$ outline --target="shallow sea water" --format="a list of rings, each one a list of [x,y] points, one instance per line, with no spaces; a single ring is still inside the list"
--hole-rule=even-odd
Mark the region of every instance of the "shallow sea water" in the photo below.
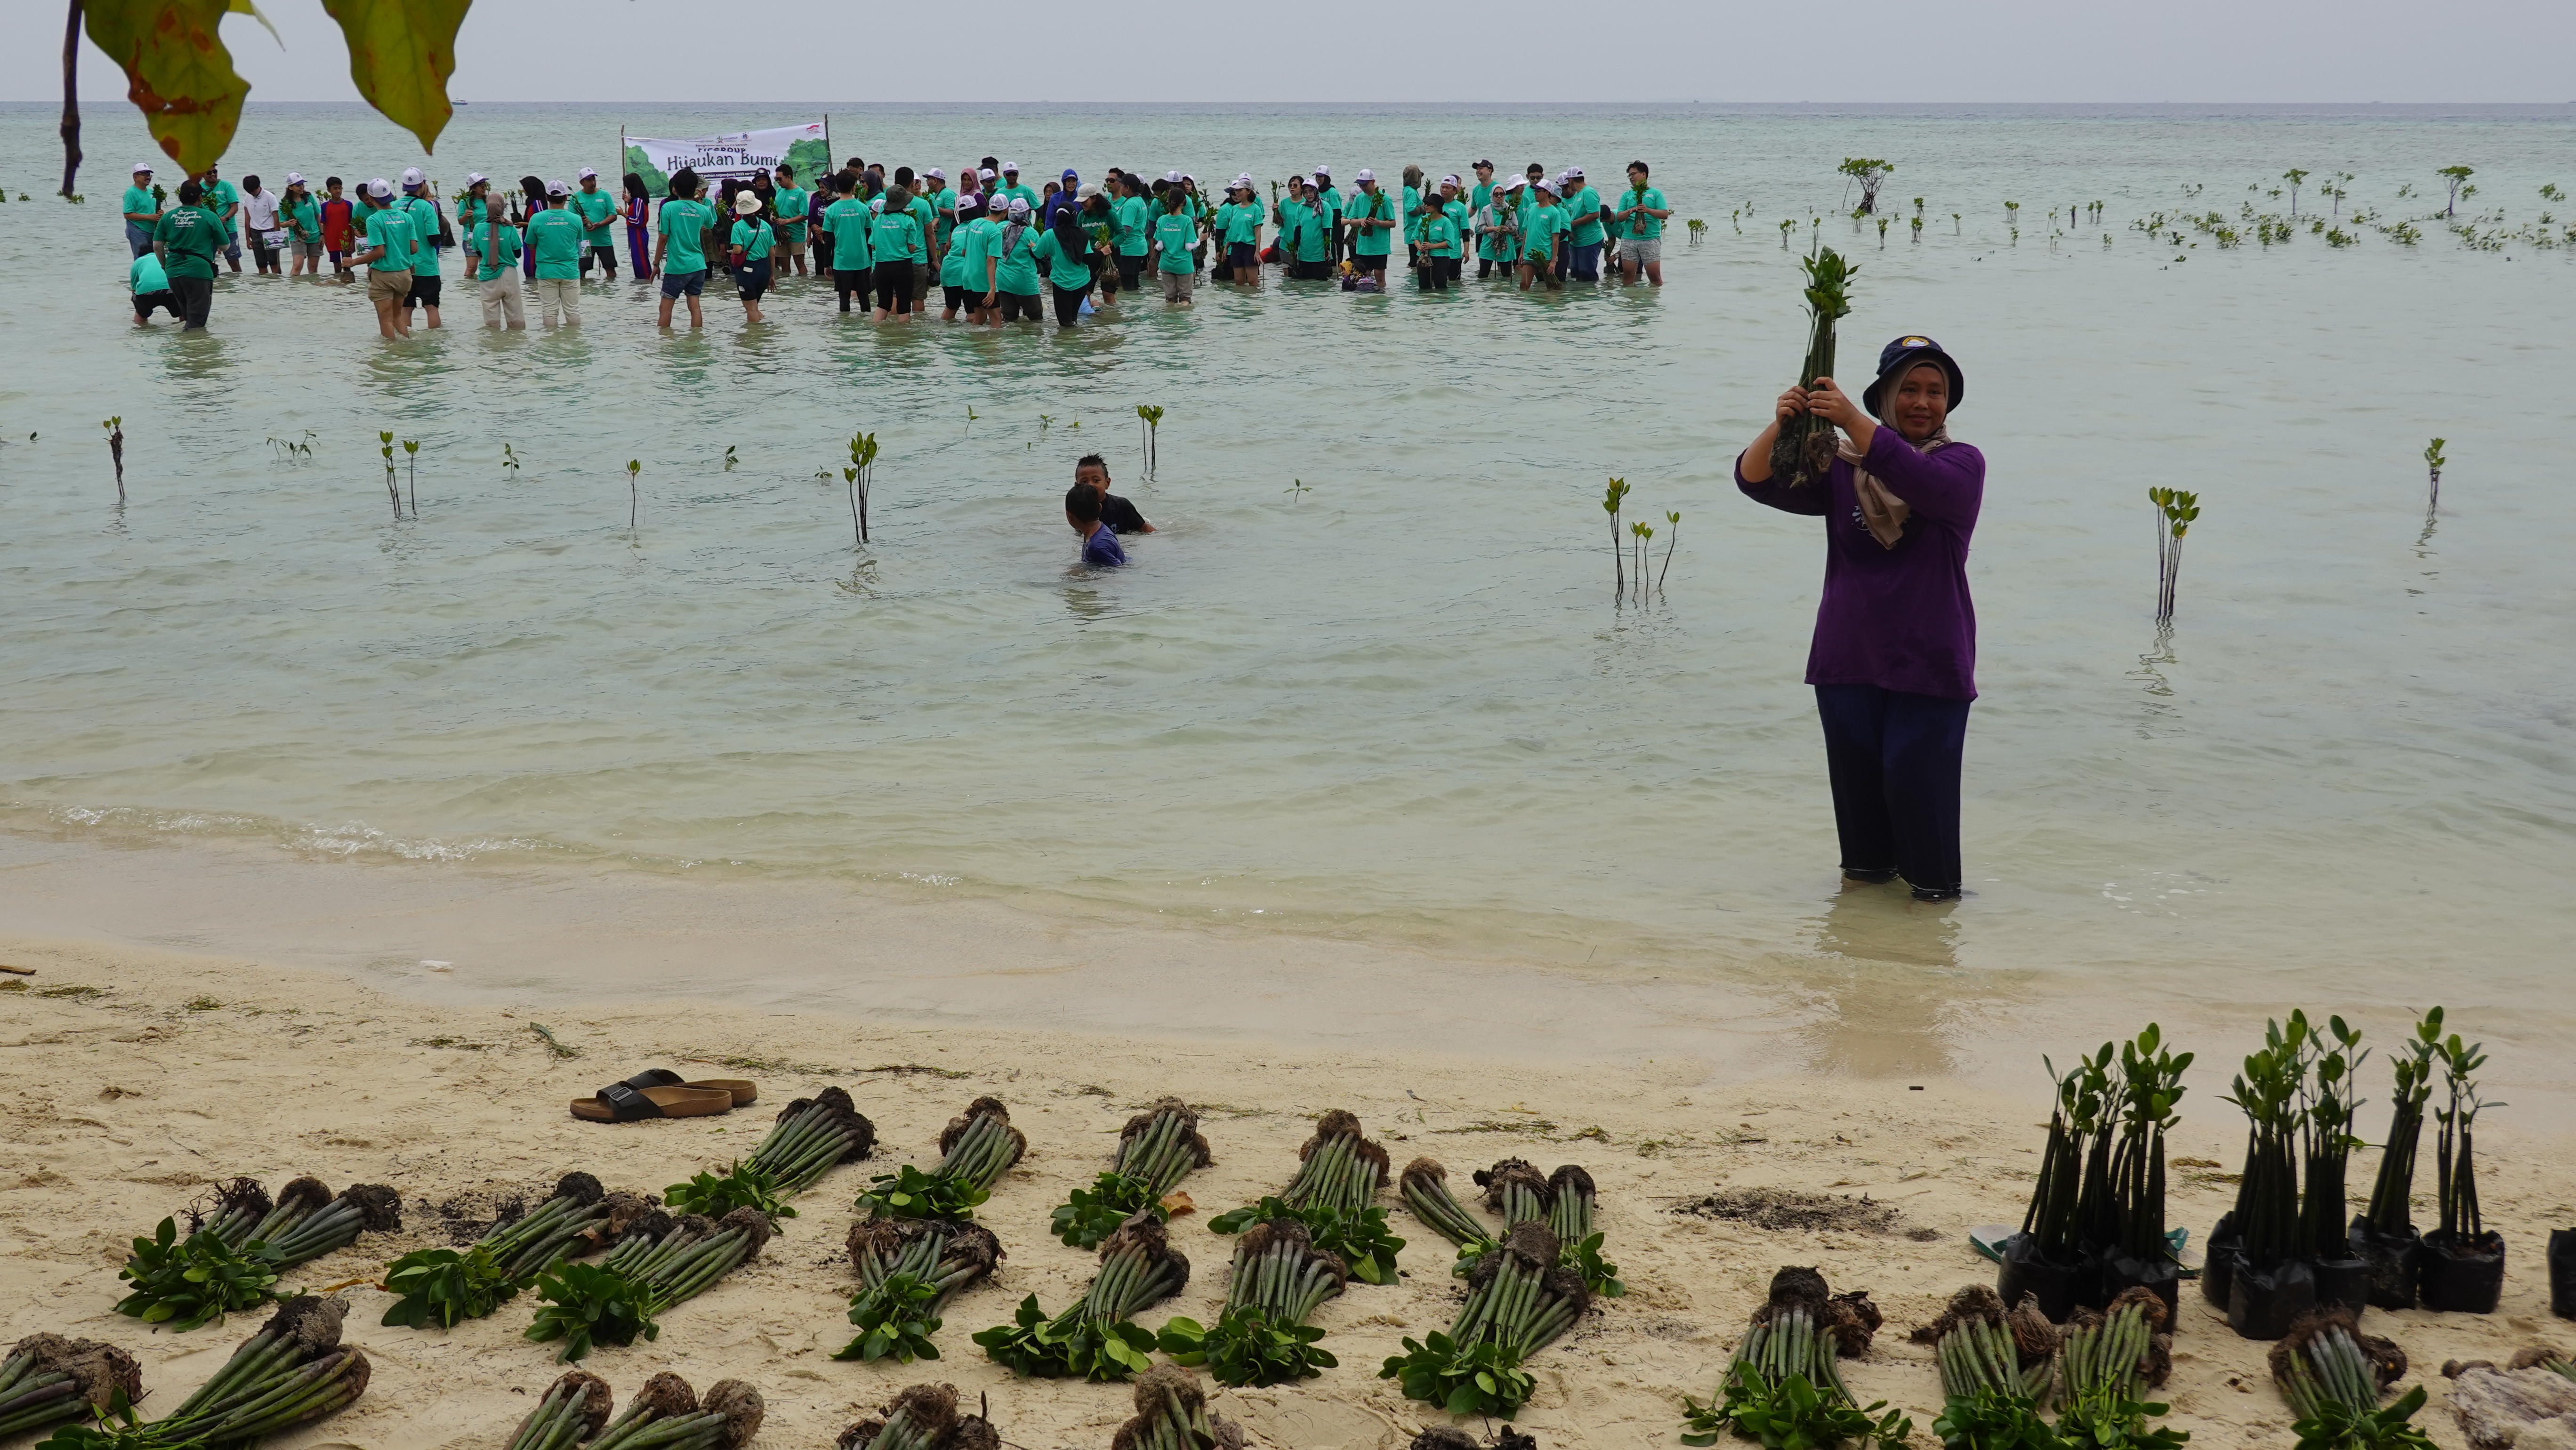
[[[666,135],[832,115],[836,151],[954,167],[972,154],[1213,174],[1583,163],[1605,185],[1637,154],[1706,242],[1668,241],[1666,289],[1368,297],[1278,283],[1055,333],[844,323],[811,284],[783,286],[758,329],[712,288],[705,332],[656,335],[643,288],[590,283],[579,331],[483,334],[458,282],[446,332],[381,345],[358,293],[298,280],[226,278],[207,338],[127,325],[112,197],[141,127],[104,104],[90,115],[87,207],[13,199],[56,164],[42,108],[0,109],[0,270],[15,279],[0,357],[0,825],[85,839],[263,841],[302,855],[887,883],[1386,939],[1564,967],[1618,960],[1758,980],[1815,957],[1884,957],[1948,969],[2113,972],[2129,987],[2282,1004],[2306,994],[2402,1006],[2431,994],[2568,1012],[2554,966],[2576,912],[2558,871],[2576,833],[2576,582],[2561,441],[2576,418],[2576,251],[2424,242],[2177,248],[2129,228],[2149,211],[2236,207],[2290,166],[2354,173],[2343,207],[2422,216],[2437,167],[2465,161],[2508,228],[2534,222],[2542,183],[2576,184],[2576,108],[1071,108],[463,108],[432,173],[606,170],[618,127]],[[1817,526],[1743,501],[1726,471],[1800,353],[1798,281],[1776,223],[1813,216],[1861,263],[1845,356],[1924,331],[1962,358],[1970,386],[1953,428],[1992,468],[1971,566],[1982,639],[1965,808],[1970,901],[1944,911],[1841,896],[1804,654],[1822,562]],[[272,106],[248,114],[227,173],[391,175],[419,159],[385,122],[346,108]],[[1095,448],[1159,525],[1122,574],[1081,573],[1057,503],[1077,454]],[[1663,548],[1683,514],[1665,588],[1647,605],[1614,602],[1602,486],[1619,475]],[[1926,197],[1924,237],[1852,235],[1833,165],[1852,153],[1893,158],[1893,203]],[[2200,491],[2171,638],[2153,626],[2152,484]],[[854,428],[880,440],[869,547],[854,544],[838,465]],[[418,439],[418,519],[390,520],[376,431]],[[130,500],[118,507],[97,420],[123,416]],[[1140,476],[1137,403],[1165,406],[1156,478]],[[2053,243],[2044,209],[2099,200],[2108,214]],[[2428,520],[2422,447],[2449,439],[2440,515]]]

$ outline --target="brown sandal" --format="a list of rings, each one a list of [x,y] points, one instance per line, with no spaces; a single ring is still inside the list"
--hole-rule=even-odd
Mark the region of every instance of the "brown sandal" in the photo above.
[[[726,1091],[680,1086],[636,1086],[626,1081],[603,1088],[596,1097],[571,1101],[571,1115],[584,1121],[623,1122],[659,1117],[687,1117],[721,1115],[733,1108],[733,1097]]]
[[[713,1079],[686,1082],[677,1072],[666,1069],[648,1069],[627,1080],[627,1085],[639,1088],[676,1086],[729,1093],[734,1107],[745,1106],[757,1101],[757,1085],[749,1080]]]

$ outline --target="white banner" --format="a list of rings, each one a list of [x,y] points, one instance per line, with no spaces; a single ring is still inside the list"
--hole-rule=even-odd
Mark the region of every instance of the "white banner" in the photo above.
[[[637,173],[653,196],[665,196],[669,176],[685,167],[693,169],[710,188],[726,179],[743,179],[783,164],[791,166],[799,183],[808,185],[831,167],[824,123],[820,122],[681,140],[624,136],[623,170]]]

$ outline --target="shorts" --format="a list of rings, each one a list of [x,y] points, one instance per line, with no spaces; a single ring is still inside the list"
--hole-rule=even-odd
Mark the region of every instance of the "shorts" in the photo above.
[[[131,299],[138,321],[149,321],[157,309],[166,309],[174,319],[185,321],[185,316],[180,298],[174,291],[166,289],[154,293],[144,294],[134,294]]]
[[[319,242],[298,237],[290,240],[289,248],[291,257],[297,260],[317,259],[323,250]]]
[[[694,297],[702,296],[708,269],[701,268],[683,273],[665,272],[661,279],[661,295],[667,299],[677,299],[683,296]]]
[[[413,280],[404,300],[404,306],[408,308],[416,306],[431,308],[441,307],[442,276],[426,276],[413,273]]]
[[[803,223],[780,223],[775,228],[774,250],[791,255],[802,255],[805,247],[805,228]]]
[[[1036,294],[1018,294],[1005,291],[998,294],[1000,318],[1005,322],[1024,318],[1031,321],[1042,321],[1043,309],[1041,298]]]
[[[946,310],[954,311],[971,307],[980,308],[980,294],[977,293],[975,302],[969,304],[967,288],[961,285],[943,285],[944,305]]]
[[[1231,267],[1241,269],[1255,268],[1260,265],[1257,247],[1253,243],[1239,242],[1230,244],[1228,250],[1228,263]]]
[[[1289,276],[1294,280],[1331,280],[1331,263],[1323,260],[1310,261],[1295,261],[1290,264]]]
[[[1142,252],[1132,255],[1121,253],[1115,259],[1119,285],[1130,292],[1141,291],[1141,275],[1146,256]]]
[[[368,280],[368,294],[371,301],[399,304],[410,295],[414,280],[412,272],[407,269],[394,271],[370,269]]]
[[[910,314],[914,298],[914,263],[907,261],[879,262],[874,270],[878,293],[878,306],[894,314]]]
[[[251,250],[255,267],[265,269],[276,265],[278,257],[277,250],[264,245],[255,238]]]
[[[241,252],[240,242],[236,239],[228,239],[223,249],[223,254],[229,262],[236,263],[240,260]]]
[[[737,287],[740,300],[756,304],[769,288],[772,278],[772,261],[767,258],[748,260],[741,266],[732,270],[732,277]]]
[[[1188,271],[1174,271],[1165,269],[1158,272],[1165,301],[1183,301],[1191,298],[1196,277],[1195,269]]]
[[[1391,253],[1362,253],[1354,252],[1349,258],[1356,269],[1366,272],[1383,272],[1389,268]]]
[[[1632,237],[1619,240],[1619,259],[1624,262],[1634,262],[1640,265],[1659,264],[1661,259],[1661,238],[1638,238]]]

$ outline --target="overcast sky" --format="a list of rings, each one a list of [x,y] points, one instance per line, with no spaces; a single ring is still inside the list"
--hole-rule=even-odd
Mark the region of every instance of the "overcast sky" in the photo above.
[[[1479,0],[1426,5],[1328,0],[1252,8],[1155,0],[1008,0],[924,9],[855,7],[840,0],[481,0],[461,31],[451,94],[478,101],[957,101],[992,95],[1027,101],[2195,101],[2576,102],[2576,5],[2564,0],[1957,0],[1850,0],[1834,5],[1718,0]],[[355,100],[342,41],[316,0],[260,0],[286,41],[284,51],[248,16],[229,17],[222,32],[257,101]],[[59,96],[59,50],[32,14],[62,15],[60,3],[20,0],[0,64],[0,98],[41,101]],[[81,91],[99,102],[124,95],[122,73],[85,42]],[[969,59],[944,37],[973,37]]]

